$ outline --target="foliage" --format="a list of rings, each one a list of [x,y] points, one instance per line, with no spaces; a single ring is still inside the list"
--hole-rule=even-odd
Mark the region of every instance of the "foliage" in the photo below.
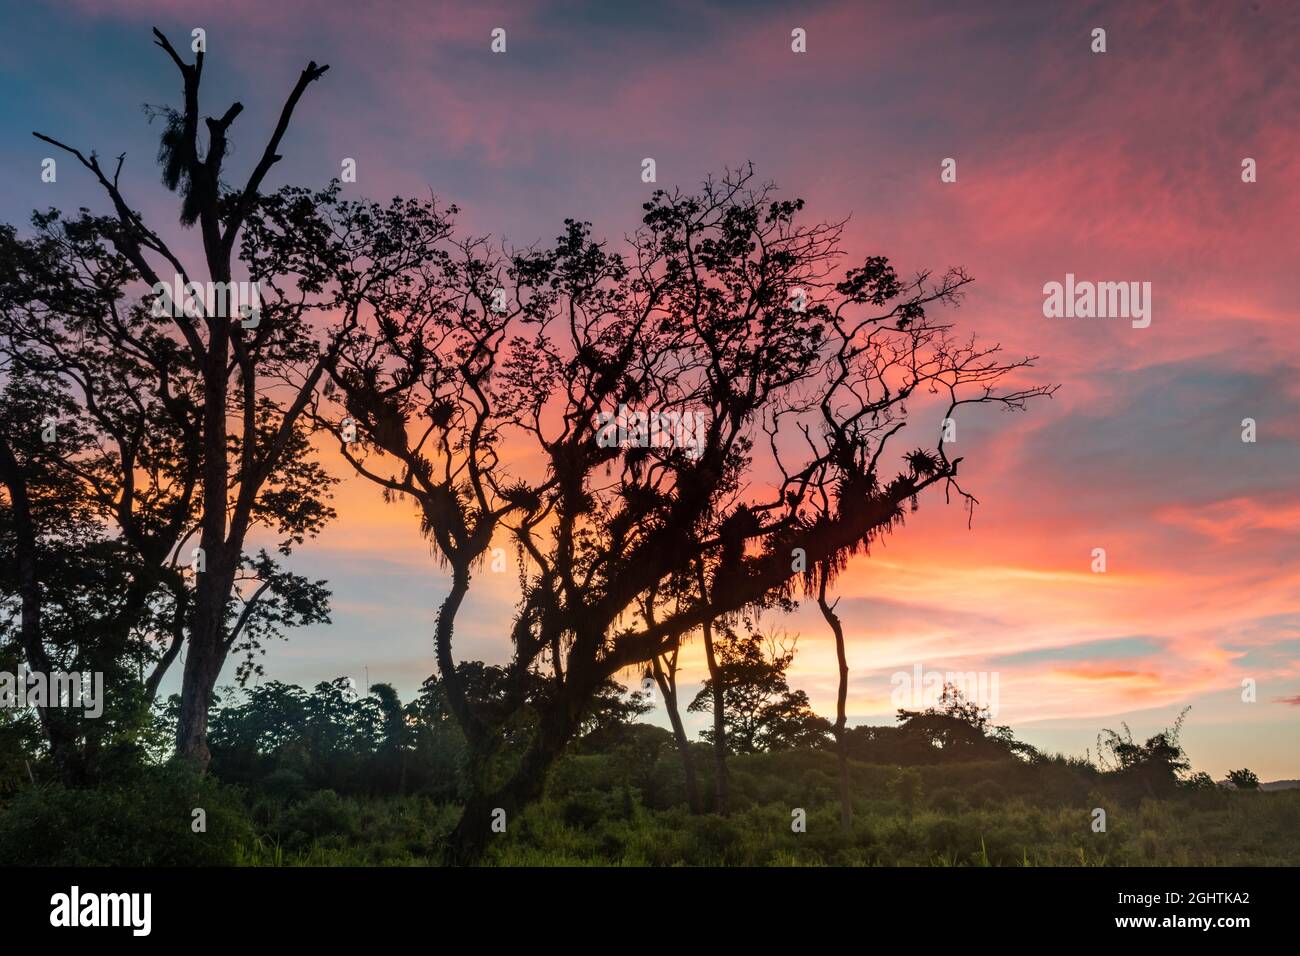
[[[1244,768],[1239,770],[1228,771],[1228,779],[1237,789],[1244,790],[1258,790],[1260,783],[1258,776],[1251,770]]]
[[[1128,724],[1122,724],[1122,734],[1110,729],[1103,730],[1097,741],[1100,766],[1149,796],[1167,795],[1179,786],[1181,776],[1190,771],[1190,763],[1179,741],[1180,733],[1190,706],[1179,714],[1172,727],[1153,735],[1142,743],[1134,741]]]
[[[68,789],[57,783],[23,788],[0,807],[0,859],[11,865],[68,866],[158,866],[233,865],[236,843],[252,839],[254,830],[239,792],[210,778],[199,778],[190,767],[170,765],[140,768],[131,779],[96,789]],[[195,808],[202,808],[206,815],[206,832],[196,833],[192,829]]]
[[[747,626],[743,631],[725,627],[715,640],[719,679],[723,686],[723,704],[728,752],[746,754],[764,751],[816,746],[826,742],[831,724],[813,712],[806,692],[790,689],[786,674],[794,658],[796,641],[781,632],[761,633]],[[714,698],[714,679],[709,677],[688,707],[691,712],[712,711]],[[711,727],[700,734],[704,740],[714,743],[714,733]]]

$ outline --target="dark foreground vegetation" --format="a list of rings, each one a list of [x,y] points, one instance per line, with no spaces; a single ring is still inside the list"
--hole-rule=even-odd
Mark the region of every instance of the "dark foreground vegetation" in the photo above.
[[[1300,791],[1227,790],[1188,770],[1174,729],[1138,743],[1125,733],[1103,736],[1094,760],[1045,756],[986,724],[958,699],[920,713],[904,712],[897,726],[851,728],[851,829],[841,828],[836,754],[806,734],[802,746],[729,755],[729,814],[714,813],[711,746],[691,743],[705,805],[697,815],[686,806],[682,756],[670,731],[635,721],[641,702],[610,689],[578,745],[556,767],[543,800],[520,814],[489,841],[483,862],[498,865],[912,865],[960,866],[1293,865],[1300,861]],[[0,860],[28,865],[435,865],[443,862],[445,844],[461,815],[463,740],[440,706],[436,680],[405,706],[385,684],[361,698],[340,680],[310,692],[274,682],[229,699],[214,712],[212,773],[200,779],[186,763],[162,762],[171,733],[165,710],[103,761],[92,789],[41,781],[42,768],[6,750],[0,813]],[[1106,832],[1093,830],[1095,808],[1106,810]],[[194,832],[194,809],[204,809],[206,832]],[[806,812],[806,831],[791,829],[797,810]],[[18,726],[5,726],[11,744]]]

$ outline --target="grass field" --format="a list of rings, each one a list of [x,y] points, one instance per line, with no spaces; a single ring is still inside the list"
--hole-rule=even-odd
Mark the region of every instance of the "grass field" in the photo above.
[[[771,866],[1199,866],[1300,864],[1300,789],[1271,792],[1184,789],[1162,799],[1123,794],[1069,762],[964,764],[901,769],[853,763],[854,820],[851,833],[840,831],[833,755],[815,750],[733,757],[730,766],[733,813],[693,816],[673,799],[673,764],[664,763],[639,786],[629,783],[625,765],[613,755],[571,756],[556,770],[546,800],[507,822],[506,833],[493,836],[485,862],[490,865]],[[10,863],[85,865],[361,866],[437,864],[440,841],[458,819],[459,806],[419,796],[388,797],[342,796],[330,791],[254,792],[156,767],[130,786],[89,791],[44,787],[22,789],[0,804],[0,856]],[[206,832],[194,833],[191,824],[196,806],[205,810]],[[1093,831],[1093,808],[1106,810],[1106,832]],[[793,811],[806,812],[806,832],[792,833]]]

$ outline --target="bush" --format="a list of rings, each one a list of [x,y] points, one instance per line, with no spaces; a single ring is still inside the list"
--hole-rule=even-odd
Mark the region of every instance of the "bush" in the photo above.
[[[301,846],[314,839],[327,835],[349,838],[359,834],[360,810],[356,803],[342,798],[332,790],[321,790],[287,809],[279,823],[279,828],[285,836],[285,842],[291,846]]]
[[[11,865],[84,866],[161,866],[232,865],[237,841],[251,839],[253,831],[237,791],[179,765],[144,769],[129,787],[93,790],[70,790],[56,784],[24,788],[0,809],[0,859]],[[206,832],[193,833],[194,811],[200,808],[206,813]]]
[[[967,810],[969,805],[966,795],[960,789],[953,787],[940,787],[931,793],[928,802],[929,806],[936,811],[949,815],[955,814]]]
[[[922,794],[922,778],[918,769],[914,767],[900,767],[889,785],[889,791],[892,797],[909,813],[914,809]]]

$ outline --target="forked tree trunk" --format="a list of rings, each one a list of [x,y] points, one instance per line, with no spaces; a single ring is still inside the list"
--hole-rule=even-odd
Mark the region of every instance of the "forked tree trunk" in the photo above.
[[[666,672],[658,656],[653,659],[652,664],[653,675],[664,699],[665,708],[668,712],[675,740],[682,760],[687,800],[691,813],[697,815],[702,812],[697,776],[688,738],[679,712],[676,683],[676,668],[677,658],[675,650],[669,660],[669,666]]]

